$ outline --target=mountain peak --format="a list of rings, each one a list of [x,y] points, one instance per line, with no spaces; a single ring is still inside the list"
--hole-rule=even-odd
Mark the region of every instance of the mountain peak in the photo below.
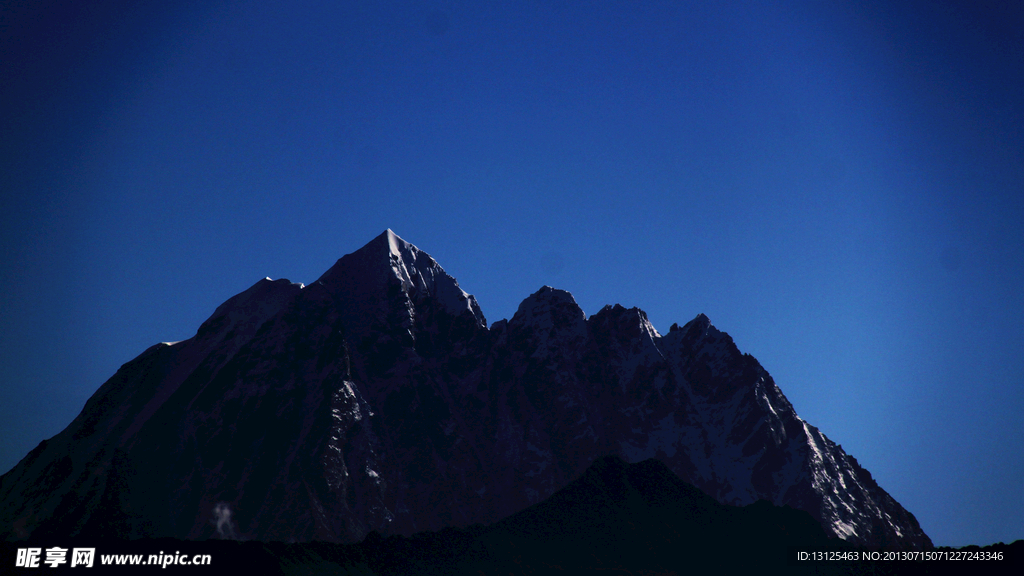
[[[538,352],[542,357],[571,341],[578,345],[586,336],[586,315],[568,291],[553,288],[546,285],[522,301],[516,312],[508,323],[509,327],[514,330],[525,330],[531,332],[538,347]]]
[[[683,328],[685,332],[689,333],[698,338],[706,336],[714,329],[709,318],[703,313],[699,313],[695,318],[686,324]]]
[[[526,298],[520,305],[514,318],[518,316],[529,315],[531,310],[537,306],[550,307],[566,308],[570,310],[572,316],[581,316],[580,320],[585,320],[585,314],[579,306],[570,292],[545,285],[541,287],[538,291]]]
[[[387,242],[388,248],[390,253],[395,256],[401,256],[401,249],[409,247],[411,245],[403,240],[388,227],[378,238]]]
[[[411,250],[420,251],[415,246],[399,237],[394,231],[389,228],[368,242],[361,248],[347,256],[359,254],[366,254],[381,255],[386,253],[396,257],[401,257],[403,253]]]
[[[428,254],[400,237],[389,228],[358,250],[341,258],[318,279],[317,283],[323,285],[329,293],[342,300],[362,303],[357,307],[383,314],[379,300],[382,294],[388,293],[389,286],[400,285],[400,290],[413,301],[436,300],[450,315],[457,316],[471,314],[475,323],[486,327],[486,321],[474,297],[461,289],[456,281]],[[370,325],[371,318],[352,318],[349,323]]]

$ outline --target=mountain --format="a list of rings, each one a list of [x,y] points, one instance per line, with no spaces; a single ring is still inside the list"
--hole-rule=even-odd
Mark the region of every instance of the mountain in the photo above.
[[[388,230],[359,250],[342,258],[310,286],[266,278],[222,304],[188,341],[155,345],[125,365],[92,396],[79,416],[62,433],[42,443],[0,479],[0,532],[12,540],[85,535],[118,538],[164,537],[356,542],[370,532],[404,534],[497,521],[539,502],[580,476],[595,460],[612,454],[635,463],[652,457],[723,504],[746,505],[762,500],[806,511],[830,534],[855,544],[912,549],[932,547],[915,518],[881,488],[854,458],[797,415],[765,369],[703,315],[661,336],[640,309],[609,305],[588,319],[569,293],[545,286],[522,302],[514,316],[488,326],[477,302],[428,255]]]

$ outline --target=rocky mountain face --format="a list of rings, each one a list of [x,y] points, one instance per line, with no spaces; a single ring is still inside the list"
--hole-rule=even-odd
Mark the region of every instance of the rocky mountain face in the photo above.
[[[524,300],[513,317],[488,326],[478,305],[432,258],[388,231],[338,262],[310,286],[266,279],[222,304],[189,341],[157,344],[126,364],[98,390],[66,430],[39,445],[0,480],[0,532],[12,540],[81,535],[122,538],[161,537],[355,542],[372,530],[390,535],[497,521],[545,499],[580,476],[593,461],[612,454],[634,463],[653,457],[720,502],[740,506],[763,500],[809,512],[828,533],[856,544],[908,548],[932,547],[915,518],[879,486],[855,459],[798,416],[765,369],[701,315],[661,336],[640,309],[609,305],[588,319],[569,293],[546,286]]]

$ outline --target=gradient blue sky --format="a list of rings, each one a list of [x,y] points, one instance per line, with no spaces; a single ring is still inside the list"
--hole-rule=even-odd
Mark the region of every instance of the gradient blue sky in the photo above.
[[[187,339],[221,302],[265,276],[307,282],[388,228],[432,255],[478,299],[489,322],[512,316],[521,300],[545,284],[570,290],[588,315],[614,302],[643,308],[661,332],[702,312],[766,367],[800,414],[852,454],[912,513],[938,545],[982,544],[1024,538],[1024,14],[1019,3],[902,1],[714,2],[208,2],[23,0],[0,7],[0,248],[4,273],[0,293],[0,470],[6,471],[39,442],[63,430],[107,377],[154,342]]]

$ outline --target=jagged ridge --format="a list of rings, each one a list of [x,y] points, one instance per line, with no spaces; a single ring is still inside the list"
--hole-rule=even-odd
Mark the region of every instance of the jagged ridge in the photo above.
[[[488,326],[478,305],[430,256],[388,231],[357,251],[344,257],[310,286],[266,279],[221,305],[189,341],[154,346],[126,365],[96,392],[69,428],[35,449],[0,480],[0,527],[10,539],[87,533],[120,537],[167,536],[198,539],[232,535],[254,539],[357,541],[370,530],[401,534],[498,520],[554,494],[601,456],[619,455],[632,463],[654,457],[722,503],[744,505],[763,499],[809,512],[829,533],[859,544],[915,548],[932,546],[912,515],[891,498],[852,457],[799,417],[766,371],[703,315],[661,336],[640,309],[609,305],[588,319],[569,293],[545,286],[525,300],[511,319]]]

